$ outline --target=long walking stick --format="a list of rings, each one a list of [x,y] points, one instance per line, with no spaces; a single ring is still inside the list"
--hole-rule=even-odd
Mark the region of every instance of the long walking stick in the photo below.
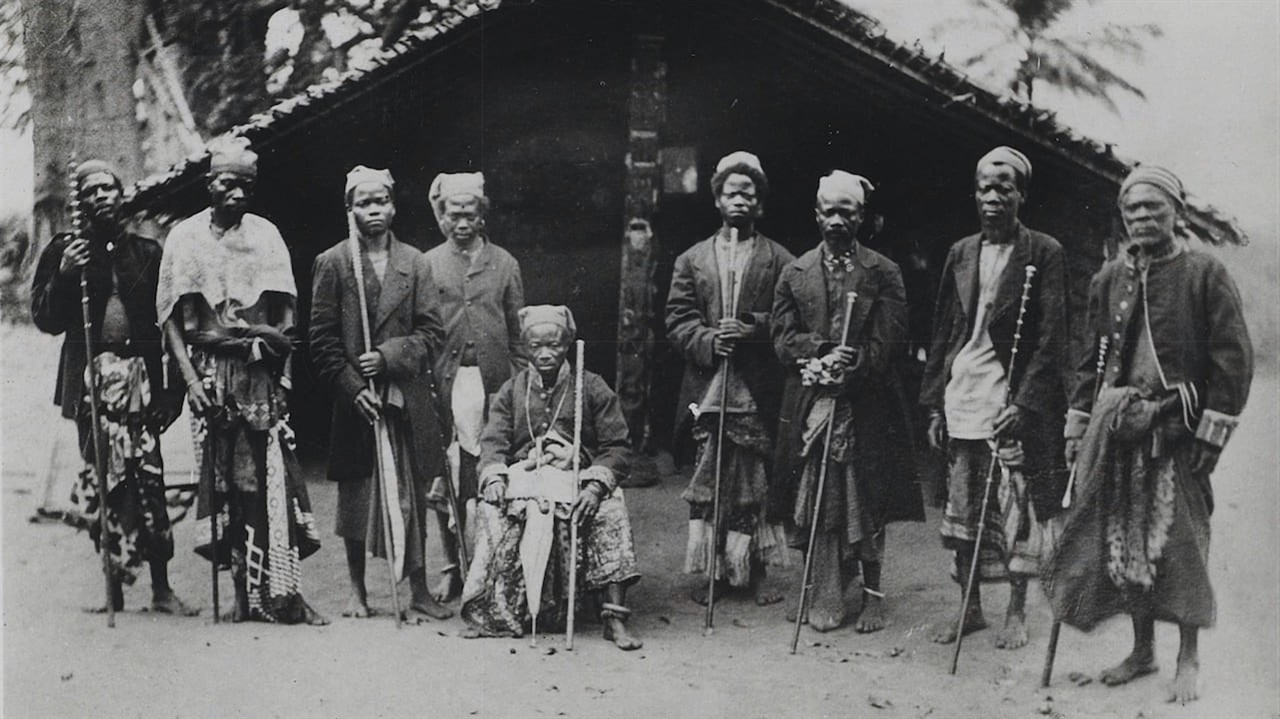
[[[216,470],[213,466],[214,456],[212,445],[212,412],[205,417],[205,434],[202,440],[202,474],[208,477],[209,507],[211,578],[213,621],[216,624],[220,623],[219,571],[219,559],[218,546],[219,538],[218,515],[219,511],[216,495]]]
[[[86,361],[89,386],[88,392],[92,425],[91,440],[93,444],[94,462],[99,498],[98,506],[100,538],[99,542],[103,568],[106,598],[107,624],[109,628],[115,628],[115,610],[112,593],[112,579],[107,524],[108,485],[104,452],[101,434],[99,396],[99,376],[94,360],[90,298],[87,277],[88,268],[87,264],[81,269],[80,284],[80,297]],[[72,159],[69,170],[69,201],[74,238],[79,239],[83,238],[84,218],[79,197],[80,187],[75,175],[75,163]]]
[[[392,508],[390,502],[390,494],[383,485],[387,476],[381,449],[386,438],[384,418],[380,415],[373,421],[374,437],[374,445],[373,450],[379,493],[382,498],[383,530],[395,617],[396,626],[399,630],[402,625],[402,612],[398,592],[398,579],[394,554],[395,550],[392,534]],[[371,331],[368,320],[369,314],[364,282],[360,248],[357,232],[352,228],[349,241],[360,311],[360,322],[365,352],[372,351]],[[367,387],[376,394],[376,388],[373,378],[367,378]]]
[[[583,388],[585,341],[578,339],[575,346],[574,415],[573,456],[572,461],[574,488],[580,491],[582,418],[584,394]],[[578,524],[571,516],[570,527],[570,562],[568,610],[566,625],[566,649],[571,651],[574,647],[575,617],[576,613],[579,535]]]
[[[993,447],[991,461],[984,482],[973,552],[959,615],[957,620],[955,646],[949,671],[952,675],[956,674],[964,633],[964,624],[971,598],[977,572],[981,550],[981,543],[984,532],[990,492],[998,462],[998,454]],[[1012,400],[1014,387],[1014,372],[1033,278],[1038,269],[1029,263],[1025,268],[1025,277],[1010,355],[1008,379],[1002,404],[1002,408],[1008,407]]]
[[[1052,625],[1041,680],[1041,686],[1047,689],[1050,685],[1055,661],[1058,642],[1062,621],[1055,619]],[[1101,387],[1105,370],[1107,353],[1109,346],[1109,338],[1106,334],[1099,336],[1098,354],[1095,370],[1095,389],[1094,394],[1095,400]],[[1067,486],[1061,503],[1062,509],[1069,509],[1072,503],[1074,487],[1079,463],[1073,461]]]
[[[704,621],[704,636],[711,636],[714,631],[714,616],[719,565],[719,545],[721,514],[721,492],[723,469],[723,454],[729,381],[732,368],[732,355],[726,355],[722,361],[722,380],[720,389],[712,504],[712,517],[711,538],[707,545],[708,556],[708,590]],[[728,261],[730,268],[728,294],[722,296],[722,317],[734,317],[736,313],[737,278],[736,271],[736,254],[739,229],[730,227],[731,252]]]
[[[805,619],[815,544],[817,540],[817,532],[828,467],[829,456],[835,421],[834,409],[828,421],[821,456],[821,461],[813,504],[813,510],[810,520],[810,529],[800,587],[799,600],[790,650],[790,654],[796,654],[801,627]],[[851,291],[846,294],[843,325],[841,337],[841,347],[848,344],[853,310],[857,297],[857,292]]]

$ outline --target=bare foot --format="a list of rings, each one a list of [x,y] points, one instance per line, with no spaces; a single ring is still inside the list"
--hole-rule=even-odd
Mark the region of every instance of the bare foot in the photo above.
[[[442,604],[452,601],[460,596],[462,589],[462,583],[459,571],[455,568],[445,573],[440,582],[432,594],[435,601]]]
[[[157,595],[153,595],[151,610],[158,613],[189,617],[197,616],[200,612],[200,608],[193,608],[186,606],[174,592],[170,591],[165,593]]]
[[[707,583],[703,582],[691,589],[689,595],[690,599],[701,606],[706,606],[708,602],[708,587]],[[728,592],[729,588],[726,582],[722,581],[715,582],[714,598],[716,602],[722,601]]]
[[[871,633],[883,629],[885,625],[884,602],[883,598],[865,593],[864,603],[854,628],[858,633]]]
[[[365,598],[353,593],[344,609],[343,609],[340,616],[352,618],[368,618],[374,614],[367,605]]]
[[[845,622],[845,613],[841,610],[828,607],[812,607],[808,614],[808,623],[811,628],[820,632],[827,632],[839,629]]]
[[[103,605],[83,608],[82,612],[89,614],[104,614],[108,613],[108,608],[104,603]],[[123,611],[123,602],[121,602],[114,607],[114,611],[119,612]]]
[[[642,640],[628,633],[624,621],[615,617],[606,617],[604,623],[603,636],[605,640],[611,641],[620,649],[626,651],[636,650],[643,646]]]
[[[995,639],[995,647],[1006,649],[1018,649],[1028,644],[1028,631],[1026,625],[1025,617],[1019,613],[1011,613],[1006,618],[1006,623]]]
[[[305,600],[301,600],[303,605],[303,614],[304,622],[311,626],[324,626],[330,623],[328,619],[314,610]]]
[[[450,618],[454,614],[452,610],[437,602],[435,598],[429,595],[419,598],[414,598],[411,605],[411,609],[421,613],[433,619],[442,620]]]
[[[1118,686],[1140,677],[1154,673],[1159,670],[1151,656],[1132,654],[1116,666],[1103,670],[1099,675],[1099,681],[1108,686]]]
[[[1199,667],[1197,662],[1179,662],[1174,678],[1168,688],[1168,701],[1183,704],[1198,700],[1198,689],[1197,685]]]
[[[783,593],[775,589],[767,588],[762,581],[754,590],[754,601],[757,606],[767,606],[781,602],[785,598]]]
[[[956,625],[952,620],[936,625],[931,635],[931,639],[936,643],[943,644],[954,643],[957,638]],[[977,631],[985,629],[988,625],[980,609],[971,609],[964,619],[962,631],[965,636]]]

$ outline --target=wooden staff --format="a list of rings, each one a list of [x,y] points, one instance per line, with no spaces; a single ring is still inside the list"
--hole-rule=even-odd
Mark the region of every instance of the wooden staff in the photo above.
[[[826,428],[818,479],[810,523],[809,537],[801,580],[799,600],[790,650],[790,654],[796,654],[801,627],[805,620],[806,609],[814,552],[827,471],[835,420],[834,407]],[[857,296],[856,291],[849,291],[846,296],[840,346],[846,346],[848,342],[852,315]]]
[[[216,496],[216,470],[214,466],[214,453],[212,447],[212,430],[213,412],[208,412],[205,417],[205,433],[201,443],[202,455],[201,473],[208,478],[209,504],[210,547],[211,559],[211,579],[213,614],[214,624],[220,623],[219,570],[218,538],[219,534],[218,519],[218,506]]]
[[[572,465],[574,488],[580,492],[582,422],[584,393],[583,389],[585,342],[579,338],[575,344],[574,419],[573,450]],[[568,594],[568,609],[566,625],[566,649],[572,651],[574,647],[575,617],[576,611],[579,537],[578,522],[571,516],[570,523],[570,568]]]
[[[1056,657],[1056,652],[1062,623],[1056,617],[1052,625],[1041,680],[1041,688],[1049,688]],[[1095,400],[1101,388],[1105,371],[1107,355],[1109,344],[1109,338],[1106,334],[1099,336],[1098,353],[1095,370],[1095,385],[1094,394]],[[1078,466],[1078,462],[1073,461],[1067,487],[1060,505],[1065,509],[1070,508]]]
[[[380,413],[373,422],[374,436],[374,466],[382,502],[384,544],[386,553],[397,629],[402,627],[401,605],[398,594],[398,579],[394,557],[394,545],[391,526],[393,509],[390,504],[389,494],[383,485],[386,475],[381,449],[385,440],[385,420]],[[360,245],[357,232],[352,221],[350,236],[350,248],[360,310],[360,322],[365,352],[372,351],[371,332],[368,321],[368,307],[363,276]],[[371,376],[367,381],[367,386],[370,391],[376,393],[374,380]]]
[[[106,459],[102,443],[100,419],[99,390],[99,375],[94,361],[92,320],[90,306],[90,296],[87,278],[88,263],[81,268],[80,285],[82,320],[89,389],[88,393],[91,414],[94,463],[99,495],[99,548],[101,553],[106,591],[107,627],[115,628],[115,611],[112,593],[112,574],[109,549],[107,516],[108,492],[108,483],[106,475]],[[69,162],[68,202],[71,216],[73,241],[83,239],[85,220],[79,196],[80,188],[76,175],[76,164],[73,157]]]
[[[991,460],[984,482],[979,517],[971,562],[956,628],[955,646],[949,672],[952,675],[956,674],[964,633],[964,623],[971,598],[977,572],[990,492],[998,462],[998,453],[994,447],[991,450]],[[1011,404],[1014,388],[1014,374],[1026,311],[1028,307],[1033,278],[1038,270],[1034,265],[1028,264],[1025,268],[1025,277],[1010,355],[1008,375],[1002,406],[1002,410]]]
[[[732,355],[726,355],[722,361],[722,380],[720,389],[712,504],[712,521],[711,538],[708,544],[708,590],[704,622],[704,636],[711,636],[714,631],[715,592],[719,566],[719,544],[721,513],[721,504],[720,500],[723,468],[723,453],[729,380],[732,367]],[[722,296],[722,318],[735,317],[737,288],[736,255],[739,228],[730,227],[731,252],[728,261],[730,267],[728,294]]]

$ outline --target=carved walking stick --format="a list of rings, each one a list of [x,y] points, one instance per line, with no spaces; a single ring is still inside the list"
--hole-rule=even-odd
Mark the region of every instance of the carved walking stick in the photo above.
[[[953,675],[957,672],[958,661],[964,634],[964,624],[971,598],[979,561],[982,537],[984,533],[990,492],[998,462],[998,454],[993,447],[990,465],[985,477],[973,552],[957,625],[955,645],[949,673]],[[1011,350],[1008,375],[1002,407],[1008,407],[1012,400],[1014,385],[1014,374],[1026,311],[1028,306],[1033,279],[1038,269],[1034,265],[1028,264],[1025,268],[1025,277]]]
[[[833,409],[832,415],[828,420],[821,457],[821,461],[810,520],[809,540],[807,545],[799,595],[799,600],[790,650],[790,654],[796,654],[801,627],[805,620],[808,591],[812,570],[813,557],[828,466],[831,444],[835,421],[835,413]],[[857,298],[857,292],[851,291],[846,294],[844,318],[840,345],[848,345],[853,309]]]
[[[1050,637],[1041,679],[1041,686],[1046,689],[1050,686],[1053,669],[1056,657],[1057,646],[1061,628],[1061,621],[1055,619],[1051,627]],[[1109,344],[1109,337],[1104,334],[1099,337],[1094,395],[1095,399],[1100,390],[1104,375]],[[1065,509],[1070,508],[1073,498],[1074,487],[1078,466],[1077,462],[1073,461],[1067,487],[1060,505]]]
[[[384,419],[381,415],[373,421],[374,437],[374,466],[380,491],[384,526],[383,532],[397,629],[402,627],[402,614],[398,591],[399,574],[396,570],[395,549],[392,533],[393,512],[399,512],[399,506],[391,507],[391,492],[387,490],[389,482],[399,478],[388,479],[382,451],[383,443],[388,441]],[[372,352],[372,344],[359,241],[353,222],[351,222],[350,249],[360,311],[360,323],[365,351]],[[374,379],[367,378],[367,388],[376,393]]]
[[[575,342],[574,419],[573,456],[573,474],[575,490],[580,491],[582,418],[584,394],[583,389],[585,342],[580,339]],[[574,647],[575,617],[576,611],[579,537],[578,523],[570,517],[570,562],[568,610],[566,625],[566,649],[571,651]]]
[[[88,390],[92,427],[91,440],[93,444],[94,463],[99,497],[98,507],[100,536],[99,540],[106,590],[107,627],[115,628],[115,610],[112,593],[112,574],[109,549],[107,516],[108,484],[106,473],[106,460],[102,443],[102,428],[100,424],[99,379],[93,348],[93,336],[89,289],[87,278],[88,266],[81,267],[80,284],[80,297],[86,361],[89,386]],[[73,158],[69,163],[69,194],[68,199],[72,225],[72,233],[75,240],[82,239],[85,221],[79,196],[80,188],[75,172],[76,164]]]
[[[723,467],[723,445],[724,441],[729,378],[732,367],[732,355],[727,355],[722,360],[722,381],[720,389],[712,504],[712,521],[711,538],[707,546],[708,590],[704,624],[704,636],[711,636],[714,631],[715,592],[719,566],[719,534],[721,515],[720,499]],[[739,230],[731,227],[730,232],[729,282],[728,295],[722,295],[722,318],[736,316],[736,296],[737,292],[736,255]]]

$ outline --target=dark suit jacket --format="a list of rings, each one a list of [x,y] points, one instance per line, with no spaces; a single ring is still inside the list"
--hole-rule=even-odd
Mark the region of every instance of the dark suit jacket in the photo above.
[[[1015,386],[1011,401],[1031,413],[1022,439],[1026,456],[1026,471],[1039,518],[1045,518],[1059,512],[1066,476],[1062,434],[1066,399],[1063,379],[1068,367],[1067,278],[1062,247],[1054,237],[1021,226],[996,292],[988,329],[997,357]],[[979,257],[981,233],[965,237],[951,247],[942,275],[935,312],[931,346],[922,383],[920,404],[941,411],[953,361],[973,332],[979,288]],[[1015,367],[1010,365],[1027,264],[1037,267],[1032,281]]]
[[[861,351],[862,359],[857,369],[849,374],[842,392],[853,409],[855,467],[864,487],[871,514],[881,522],[924,519],[923,501],[915,477],[914,452],[908,406],[897,368],[907,345],[907,302],[901,273],[897,265],[879,253],[857,244],[854,287],[859,296],[850,319],[849,345]],[[776,351],[787,372],[778,432],[778,449],[769,507],[776,521],[786,519],[793,510],[798,483],[804,423],[818,392],[802,386],[799,374],[800,361],[825,354],[840,342],[841,327],[832,327],[821,244],[784,268],[775,292],[772,333]]]
[[[392,238],[377,308],[372,310],[371,337],[373,346],[386,360],[385,379],[396,382],[404,397],[404,414],[413,443],[414,469],[420,479],[444,474],[443,436],[431,364],[444,339],[434,289],[424,257],[418,250]],[[328,478],[337,481],[361,480],[371,474],[372,429],[354,406],[355,396],[367,385],[355,361],[365,351],[358,294],[348,240],[343,240],[318,256],[313,267],[313,290],[310,328],[311,360],[317,375],[329,387],[334,399]]]
[[[720,277],[714,251],[715,236],[695,244],[676,259],[666,308],[667,338],[678,348],[686,364],[678,404],[675,431],[680,432],[691,416],[687,405],[701,400],[719,365],[712,351],[716,325],[722,317]],[[775,286],[782,269],[795,259],[785,248],[762,235],[757,235],[755,250],[742,279],[738,302],[739,319],[753,325],[752,338],[738,342],[733,361],[756,402],[767,431],[774,432],[780,402],[782,371],[773,349],[771,338],[771,316]]]
[[[163,351],[156,313],[156,292],[161,254],[161,246],[151,239],[125,233],[115,240],[115,250],[109,254],[103,243],[91,243],[91,257],[87,269],[90,314],[95,342],[99,339],[102,321],[112,286],[111,270],[117,275],[119,292],[128,320],[130,338],[123,353],[144,358],[154,401],[173,405],[181,403],[185,388],[175,366],[171,369],[165,390]],[[33,279],[32,296],[32,316],[37,327],[47,333],[57,335],[65,332],[54,393],[54,403],[60,406],[64,417],[75,418],[83,400],[86,359],[79,273],[64,277],[58,270],[64,252],[73,239],[68,233],[54,238],[42,253]]]
[[[475,262],[471,263],[447,241],[427,251],[425,257],[437,296],[444,329],[444,343],[434,360],[434,368],[444,406],[448,410],[454,378],[464,354],[472,349],[481,372],[486,395],[493,395],[506,379],[527,364],[521,342],[518,312],[525,305],[520,265],[509,252],[486,239]]]

